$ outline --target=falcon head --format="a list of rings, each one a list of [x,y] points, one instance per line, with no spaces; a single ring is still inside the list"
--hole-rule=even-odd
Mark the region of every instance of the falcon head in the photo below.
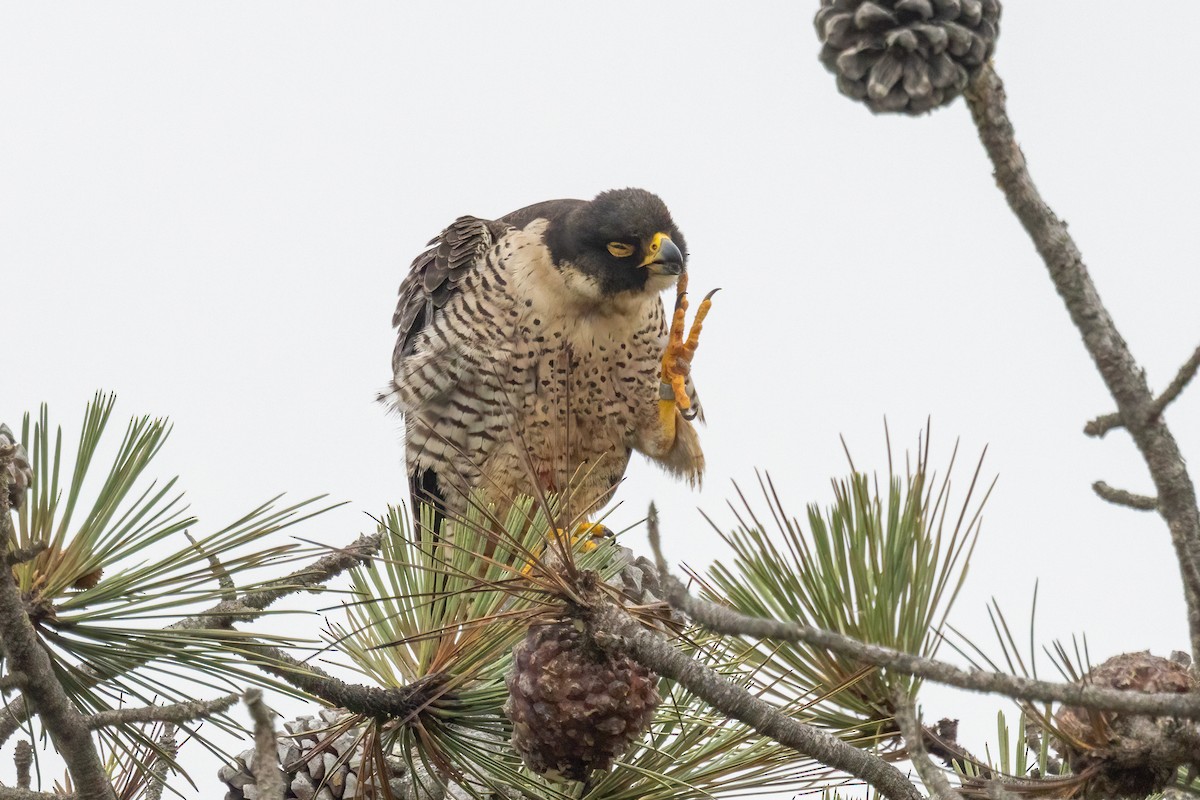
[[[674,285],[686,268],[686,245],[665,204],[659,197],[642,189],[629,188],[603,192],[591,201],[578,203],[567,213],[552,222],[546,233],[546,240],[554,265],[567,276],[574,272],[582,281],[567,281],[580,288],[586,286],[601,298],[658,293]]]

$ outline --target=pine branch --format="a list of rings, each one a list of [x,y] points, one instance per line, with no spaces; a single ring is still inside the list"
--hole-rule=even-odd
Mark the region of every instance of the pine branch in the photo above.
[[[844,742],[812,726],[797,721],[670,644],[663,635],[640,624],[623,609],[611,603],[603,603],[591,609],[588,621],[592,639],[602,648],[625,652],[659,674],[671,678],[723,713],[750,726],[760,733],[826,765],[842,771],[867,783],[889,800],[924,800],[915,786],[896,768],[879,758]]]
[[[1058,683],[978,670],[967,671],[948,663],[862,642],[842,635],[803,624],[745,615],[730,608],[705,601],[691,595],[684,584],[670,572],[663,557],[655,512],[652,507],[649,531],[650,541],[662,574],[661,581],[670,605],[709,630],[719,634],[801,642],[852,658],[861,662],[972,691],[1000,694],[1017,700],[1061,702],[1090,709],[1200,720],[1200,694],[1126,692],[1083,683]]]
[[[1144,374],[1115,325],[1101,299],[1065,223],[1058,219],[1042,198],[1032,180],[1007,112],[1004,85],[990,64],[975,76],[965,95],[983,145],[994,167],[994,177],[1010,206],[1030,236],[1117,407],[1119,418],[1139,449],[1155,484],[1159,512],[1168,525],[1183,578],[1193,659],[1200,662],[1200,514],[1195,491],[1179,447],[1160,413],[1170,396],[1161,404],[1151,393]],[[1177,381],[1180,391],[1191,375],[1184,370]]]
[[[97,712],[85,718],[87,726],[93,730],[105,727],[138,723],[159,722],[171,723],[176,725],[207,718],[225,711],[240,699],[241,694],[231,694],[212,700],[196,700],[167,705],[116,709]]]
[[[1156,417],[1161,415],[1169,404],[1179,397],[1182,391],[1192,379],[1200,368],[1200,347],[1198,347],[1189,359],[1180,369],[1172,382],[1154,402],[1153,412]],[[1087,423],[1084,429],[1086,435],[1102,438],[1109,431],[1122,426],[1120,415],[1115,413],[1102,415]]]
[[[28,453],[24,447],[16,438],[12,431],[6,424],[0,423],[0,488],[6,501],[5,510],[18,510],[22,505],[33,477],[32,467]]]
[[[203,554],[208,561],[218,584],[223,589],[222,596],[224,600],[236,600],[237,594],[236,584],[219,558],[215,554],[209,553],[192,537],[189,531],[184,531],[185,536],[194,549]]]
[[[167,757],[156,756],[148,769],[150,783],[146,790],[144,800],[160,800],[167,782],[168,763],[177,757],[179,746],[175,736],[175,726],[167,723],[158,739],[158,746]]]
[[[1136,510],[1151,511],[1158,509],[1158,498],[1135,494],[1126,490],[1118,489],[1109,485],[1103,481],[1096,481],[1092,486],[1095,493],[1100,497],[1108,502]]]
[[[264,588],[248,593],[237,599],[222,601],[209,609],[166,626],[166,630],[189,630],[229,628],[236,622],[249,622],[261,616],[270,605],[292,593],[314,590],[353,566],[368,560],[378,551],[381,536],[373,534],[361,536],[348,546],[333,551],[281,579],[267,583]],[[28,719],[29,708],[23,696],[18,695],[0,710],[0,745],[7,741]],[[100,677],[92,676],[85,688],[98,685]],[[130,670],[138,664],[130,663]]]
[[[298,592],[320,590],[325,583],[349,569],[368,560],[377,552],[380,542],[380,534],[362,535],[348,546],[334,550],[305,567],[277,580],[269,582],[259,589],[246,593],[235,599],[223,601],[205,611],[179,621],[167,627],[168,630],[214,629],[231,627],[235,623],[253,621],[278,600]]]
[[[259,659],[251,661],[262,670],[283,680],[295,687],[328,703],[368,717],[407,718],[444,693],[440,676],[431,676],[403,687],[382,688],[348,683],[333,676],[317,667],[294,658],[281,649],[252,640],[239,643],[247,654],[253,654]]]
[[[76,794],[63,794],[33,791],[25,788],[12,788],[0,786],[0,800],[80,800],[81,796]]]
[[[0,711],[0,745],[4,744],[9,738],[21,728],[28,719],[31,710],[23,694],[18,694],[15,698],[7,703]]]
[[[44,541],[38,541],[26,547],[20,547],[14,548],[3,555],[2,559],[4,563],[11,565],[15,565],[28,562],[34,559],[41,553],[48,549],[49,545]]]
[[[282,770],[279,763],[276,735],[273,718],[275,713],[263,703],[261,690],[253,689],[245,693],[245,702],[254,722],[255,734],[255,752],[252,769],[257,787],[257,796],[263,800],[284,800],[285,788]]]
[[[900,730],[908,755],[922,782],[935,800],[963,800],[962,795],[951,786],[944,772],[932,762],[924,746],[924,733],[917,717],[914,701],[903,692],[897,692],[894,698],[894,718]]]
[[[80,800],[115,800],[115,794],[84,720],[55,676],[52,663],[27,616],[22,596],[11,569],[1,568],[0,573],[0,637],[7,660],[13,670],[25,674],[25,683],[22,694],[42,721],[56,749],[66,764]],[[0,468],[0,548],[7,549],[17,537],[13,526],[8,497],[8,482],[4,469]]]
[[[14,749],[14,763],[17,779],[18,788],[29,789],[31,785],[31,767],[33,759],[32,745],[27,740],[19,740]]]
[[[370,717],[406,718],[430,701],[429,690],[440,693],[436,679],[418,682],[406,687],[385,689],[346,683],[315,666],[296,659],[281,649],[253,639],[248,639],[240,644],[244,655],[254,655],[253,663],[265,672],[281,679],[293,686],[334,706]],[[294,580],[286,579],[281,585],[296,583],[311,585],[313,579],[334,570],[356,565],[364,560],[351,551],[363,542],[364,536],[345,551],[331,554],[291,576]],[[214,573],[226,588],[233,588],[227,572],[217,557],[209,557]],[[271,596],[273,591],[256,593],[262,602]]]
[[[11,671],[6,675],[0,678],[0,691],[6,692],[14,689],[18,689],[24,687],[26,680],[24,673]]]

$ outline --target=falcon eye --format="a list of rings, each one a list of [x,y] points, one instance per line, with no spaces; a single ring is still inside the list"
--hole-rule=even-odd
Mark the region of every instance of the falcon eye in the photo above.
[[[635,249],[633,245],[621,242],[610,242],[607,246],[608,252],[612,255],[619,258],[625,258],[633,255]]]

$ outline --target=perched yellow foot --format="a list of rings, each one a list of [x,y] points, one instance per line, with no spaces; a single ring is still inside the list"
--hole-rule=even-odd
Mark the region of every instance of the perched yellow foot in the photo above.
[[[571,540],[572,546],[579,546],[583,552],[589,552],[599,547],[604,539],[614,537],[613,532],[601,523],[584,522],[577,525]],[[580,546],[580,539],[584,540]]]
[[[660,397],[660,417],[665,423],[669,417],[672,427],[674,412],[677,407],[684,418],[690,420],[696,416],[686,386],[692,360],[697,348],[703,322],[712,305],[711,297],[719,290],[715,289],[707,294],[699,306],[686,338],[684,334],[685,318],[689,306],[687,298],[687,273],[680,277],[677,287],[677,296],[666,348],[662,358]]]
[[[576,526],[570,538],[570,545],[572,549],[578,548],[583,552],[589,552],[599,547],[604,539],[614,537],[613,532],[601,523],[582,522]],[[553,534],[561,543],[568,535],[564,529],[557,528]],[[522,575],[528,575],[536,562],[530,561],[522,568]],[[539,561],[548,549],[548,545],[538,557]]]

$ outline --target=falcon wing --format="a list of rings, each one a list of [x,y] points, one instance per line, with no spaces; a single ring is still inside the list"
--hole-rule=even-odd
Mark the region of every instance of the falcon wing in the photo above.
[[[458,288],[465,275],[476,267],[479,260],[497,237],[492,228],[495,223],[469,216],[462,216],[428,243],[428,248],[415,259],[407,276],[400,286],[398,303],[393,319],[393,326],[399,332],[393,359],[394,370],[405,356],[412,354],[417,336],[432,320],[435,311],[443,307]]]
[[[400,287],[393,325],[397,330],[397,339],[392,359],[393,385],[382,397],[403,411],[424,404],[457,383],[458,359],[454,358],[455,341],[437,330],[436,320],[440,313],[460,292],[465,278],[477,269],[487,251],[509,228],[501,223],[464,215],[429,242],[429,247],[416,258]],[[436,372],[423,376],[418,373],[425,365],[436,365]]]
[[[393,355],[393,381],[381,399],[403,412],[410,412],[440,401],[467,377],[464,372],[478,362],[491,328],[482,324],[483,320],[462,319],[462,312],[473,304],[463,291],[478,291],[478,283],[469,276],[478,273],[492,245],[512,228],[505,223],[465,216],[459,218],[429,243],[428,248],[416,258],[401,285],[393,325],[397,330],[397,339]],[[440,509],[445,499],[435,471],[409,462],[408,469],[413,499],[431,501]]]

